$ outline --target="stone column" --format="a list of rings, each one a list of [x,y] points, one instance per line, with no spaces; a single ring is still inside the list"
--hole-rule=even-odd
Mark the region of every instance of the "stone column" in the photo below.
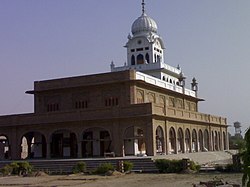
[[[221,146],[221,150],[224,151],[225,149],[225,144],[223,134],[222,135],[221,143],[222,141]]]
[[[176,132],[176,128],[175,131],[175,143],[174,141],[175,146],[174,144],[175,150],[175,154],[178,154],[178,127]]]
[[[9,137],[7,138],[9,138],[10,146],[10,153],[11,159],[20,159],[21,157],[21,142],[20,142],[17,140],[22,138],[17,138],[17,133],[16,128],[12,128],[11,132],[11,136]]]
[[[185,153],[186,153],[187,146],[186,143],[186,139],[185,128],[183,131],[183,140],[182,145],[183,143],[183,148],[182,152]]]
[[[117,122],[113,122],[112,127],[112,132],[111,130],[112,134],[110,135],[112,138],[112,142],[111,144],[113,149],[109,150],[115,153],[115,157],[116,156],[122,157],[125,156],[124,149],[124,142],[123,138],[124,140],[123,133],[125,132],[121,132],[120,123],[118,120]]]
[[[209,149],[207,150],[212,151],[213,147],[212,149],[212,137],[211,126],[209,126]]]
[[[169,154],[169,133],[168,122],[166,119],[165,124],[165,137],[166,141],[164,142],[166,142],[165,146],[166,148],[166,152],[164,153]]]
[[[50,146],[51,146],[50,143],[51,142],[47,143],[47,149],[46,154],[46,158],[49,159],[51,158],[51,154],[50,149],[51,151]]]
[[[145,138],[146,145],[146,154],[149,156],[155,156],[156,154],[154,139],[155,136],[153,132],[153,126],[152,122],[148,122],[146,125],[146,134],[145,132],[146,136],[145,135],[146,139]]]
[[[78,148],[77,152],[77,156],[78,158],[82,158],[82,143],[83,142],[79,141],[77,143]]]

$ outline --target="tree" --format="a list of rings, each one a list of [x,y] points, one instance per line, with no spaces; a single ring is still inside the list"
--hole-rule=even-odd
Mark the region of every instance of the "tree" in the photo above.
[[[242,184],[244,187],[247,183],[247,187],[250,187],[250,128],[249,128],[246,133],[245,135],[246,149],[244,153],[243,154],[242,161],[243,159],[243,171]]]

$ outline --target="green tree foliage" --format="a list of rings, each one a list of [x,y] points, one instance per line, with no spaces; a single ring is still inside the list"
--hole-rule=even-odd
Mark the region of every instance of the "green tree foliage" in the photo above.
[[[184,161],[182,160],[176,160],[160,159],[156,159],[155,162],[155,164],[158,169],[160,173],[178,173],[184,170]],[[195,171],[199,171],[200,167],[201,166],[196,164],[192,161],[188,161],[188,169]]]
[[[4,175],[11,175],[9,174],[18,175],[24,175],[28,174],[32,172],[32,166],[28,163],[30,162],[13,162],[8,165],[7,165],[2,168],[1,169],[1,173]]]
[[[243,171],[242,184],[244,187],[247,183],[247,187],[250,187],[250,128],[249,128],[246,133],[245,135],[246,149],[244,153],[242,155],[244,156],[242,157],[243,163]]]
[[[158,168],[160,173],[177,173],[183,170],[183,165],[182,160],[173,160],[161,159],[157,159],[155,162],[156,167]]]
[[[85,172],[86,168],[86,163],[84,162],[79,162],[73,167],[72,171],[75,175],[77,173],[81,173]]]
[[[95,169],[94,174],[104,174],[108,172],[109,171],[114,171],[114,166],[110,163],[103,163],[101,164],[100,164],[96,170]]]
[[[132,170],[133,168],[133,163],[128,161],[124,161],[124,171],[127,172]]]

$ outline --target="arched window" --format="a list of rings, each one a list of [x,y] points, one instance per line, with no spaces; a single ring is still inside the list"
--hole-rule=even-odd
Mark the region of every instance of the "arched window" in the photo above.
[[[149,56],[149,54],[147,52],[145,58],[147,63],[150,63]]]
[[[132,55],[131,60],[131,65],[135,65],[135,57],[136,56]]]
[[[175,153],[176,153],[176,135],[175,131],[173,127],[171,127],[169,131],[169,152],[170,154]]]
[[[138,54],[140,55],[137,55],[137,64],[144,64],[144,58],[142,54]]]
[[[159,55],[157,55],[157,62],[161,62],[161,56]]]
[[[163,153],[164,151],[164,136],[162,127],[158,126],[156,130],[156,152],[159,153]]]

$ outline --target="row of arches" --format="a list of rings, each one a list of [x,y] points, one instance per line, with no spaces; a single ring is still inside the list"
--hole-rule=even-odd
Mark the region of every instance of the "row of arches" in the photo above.
[[[162,78],[162,80],[170,83],[170,84],[174,84],[179,86],[180,85],[179,81],[175,81],[175,80],[167,77],[167,79],[164,75]]]
[[[156,149],[156,153],[159,154],[167,154],[182,153],[186,153],[204,151],[215,151],[226,150],[227,148],[227,137],[225,132],[220,133],[219,131],[211,131],[211,135],[209,135],[209,132],[206,128],[203,132],[201,129],[197,131],[196,129],[192,129],[192,132],[188,127],[185,131],[181,128],[178,128],[177,133],[176,130],[172,127],[170,128],[168,134],[167,133],[168,142],[168,146],[166,142],[163,129],[160,125],[156,129],[155,135]]]
[[[58,130],[54,132],[50,135],[45,136],[43,133],[34,131],[28,132],[21,136],[18,150],[20,150],[19,156],[21,159],[44,158],[74,158],[101,157],[105,156],[105,153],[115,153],[114,147],[115,147],[112,134],[110,131],[104,128],[97,127],[93,127],[85,130],[81,134],[79,138],[77,134],[69,130]],[[125,129],[124,131],[122,140],[123,144],[121,149],[124,156],[142,154],[146,154],[146,146],[144,134],[144,129],[134,126]],[[0,152],[1,156],[0,159],[11,159],[11,155],[9,151],[11,147],[9,144],[9,137],[3,134],[0,138],[0,144],[1,148]]]
[[[147,64],[151,63],[150,58],[150,56],[147,52],[145,55],[141,54],[135,55],[137,56],[133,55],[131,57],[131,65]],[[156,62],[161,62],[162,60],[162,59],[161,55],[154,54],[155,63]]]
[[[115,134],[104,128],[96,127],[90,128],[85,130],[79,135],[76,133],[69,130],[58,130],[49,135],[45,135],[42,133],[33,131],[24,133],[18,142],[19,157],[23,159],[30,158],[75,158],[98,157],[103,157],[107,153],[117,153],[121,156],[146,155],[148,146],[155,144],[154,152],[157,154],[172,154],[205,151],[212,151],[227,150],[227,136],[225,132],[203,130],[175,128],[171,127],[166,133],[161,126],[158,126],[155,131],[154,141],[152,142],[144,135],[148,133],[143,126],[131,126],[124,129],[120,136],[116,136],[114,140]],[[8,137],[5,135],[0,135],[0,159],[11,159],[11,148]]]

